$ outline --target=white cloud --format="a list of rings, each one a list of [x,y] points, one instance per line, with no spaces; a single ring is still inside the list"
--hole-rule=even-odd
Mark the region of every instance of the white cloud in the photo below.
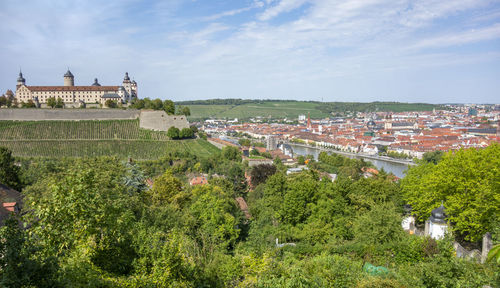
[[[289,12],[291,11],[299,8],[309,1],[307,0],[281,0],[277,5],[270,7],[263,12],[263,13],[258,16],[259,20],[266,21],[271,19],[277,16],[282,13]],[[268,4],[270,4],[269,1]]]
[[[187,98],[248,97],[263,95],[281,97],[301,97],[305,99],[314,94],[328,95],[334,81],[348,77],[370,77],[396,71],[400,74],[419,69],[471,64],[500,59],[494,46],[487,51],[465,53],[453,50],[454,46],[498,39],[500,24],[492,24],[497,14],[485,13],[492,1],[478,0],[431,1],[389,0],[277,0],[249,1],[246,6],[201,17],[184,17],[182,5],[193,0],[158,1],[151,8],[135,7],[142,2],[81,2],[75,7],[45,4],[19,6],[13,1],[0,12],[5,24],[0,27],[0,37],[7,40],[0,48],[0,89],[15,84],[15,74],[20,64],[30,74],[29,83],[54,84],[54,80],[69,65],[81,83],[85,84],[97,76],[102,83],[111,85],[121,81],[122,73],[128,70],[138,81],[143,96],[172,98],[178,100]],[[296,18],[274,24],[271,19],[295,10],[302,12],[292,14]],[[433,47],[444,48],[437,54],[424,49]],[[255,15],[253,20],[245,23],[246,15]],[[470,17],[470,11],[482,11],[473,15],[486,17]]]
[[[441,47],[445,47],[461,45],[496,39],[500,39],[500,23],[487,27],[480,28],[458,33],[456,32],[451,34],[428,38],[420,41],[414,45],[413,45],[408,48],[412,49],[433,48]]]

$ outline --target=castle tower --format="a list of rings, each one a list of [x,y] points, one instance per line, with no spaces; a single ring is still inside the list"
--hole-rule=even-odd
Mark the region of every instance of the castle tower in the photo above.
[[[22,73],[20,70],[19,75],[17,79],[16,89],[18,89],[20,86],[25,85],[25,77],[24,79]]]
[[[132,82],[131,82],[127,71],[125,74],[125,76],[122,85],[126,92],[125,97],[121,98],[124,99],[125,101],[129,101],[132,94]]]
[[[137,90],[137,82],[134,80],[132,80],[131,85],[132,94],[131,97],[133,98],[137,98],[138,93]]]
[[[64,75],[64,86],[74,86],[74,77],[72,73],[71,73],[69,69],[68,70]]]
[[[308,112],[307,127],[309,129],[313,128],[312,127],[312,125],[310,117],[310,112]]]

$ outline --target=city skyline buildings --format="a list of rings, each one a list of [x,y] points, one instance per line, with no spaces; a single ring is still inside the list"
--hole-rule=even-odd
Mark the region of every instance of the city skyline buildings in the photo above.
[[[130,70],[141,85],[142,97],[169,99],[176,101],[221,98],[313,100],[318,101],[387,101],[441,103],[498,103],[500,68],[500,6],[498,1],[468,0],[451,1],[345,1],[307,0],[228,1],[208,2],[175,0],[166,2],[111,1],[104,3],[93,1],[70,3],[50,1],[27,1],[21,6],[15,1],[4,1],[0,13],[5,22],[0,29],[0,34],[5,44],[0,47],[0,90],[16,90],[12,78],[21,68],[34,85],[48,85],[53,84],[53,77],[68,67],[82,79],[98,79],[105,83],[114,83],[113,76]]]

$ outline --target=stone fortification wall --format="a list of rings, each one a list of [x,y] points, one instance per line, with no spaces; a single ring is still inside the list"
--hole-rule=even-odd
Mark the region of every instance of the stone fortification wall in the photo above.
[[[173,126],[179,129],[189,128],[189,124],[186,118],[186,116],[182,115],[169,115],[164,111],[142,110],[140,114],[140,127],[146,129],[154,130],[159,131],[166,131]]]
[[[0,120],[31,121],[64,120],[62,121],[96,120],[115,120],[140,119],[140,127],[146,129],[161,131],[166,131],[173,126],[179,129],[188,128],[190,127],[185,115],[167,115],[164,111],[142,110],[144,111],[136,110],[102,109],[0,109]]]
[[[140,114],[140,110],[126,110],[104,109],[0,109],[0,120],[34,121],[55,120],[67,120],[71,121],[86,120],[105,120],[134,119],[138,118]]]

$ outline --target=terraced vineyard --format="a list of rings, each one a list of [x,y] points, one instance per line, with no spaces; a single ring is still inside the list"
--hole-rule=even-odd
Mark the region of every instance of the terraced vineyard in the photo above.
[[[139,128],[139,120],[104,120],[102,121],[0,121],[0,140],[22,140],[26,139],[33,140],[37,139],[44,140],[75,139],[98,140],[117,139],[140,140],[169,140],[165,132],[153,131]]]
[[[113,155],[125,158],[130,157],[140,160],[155,159],[169,153],[189,151],[201,157],[209,157],[219,150],[203,139],[177,140],[168,140],[166,132],[152,131],[139,128],[139,120],[107,120],[104,121],[0,121],[0,146],[4,146],[12,150],[15,156],[24,157],[73,157]]]

